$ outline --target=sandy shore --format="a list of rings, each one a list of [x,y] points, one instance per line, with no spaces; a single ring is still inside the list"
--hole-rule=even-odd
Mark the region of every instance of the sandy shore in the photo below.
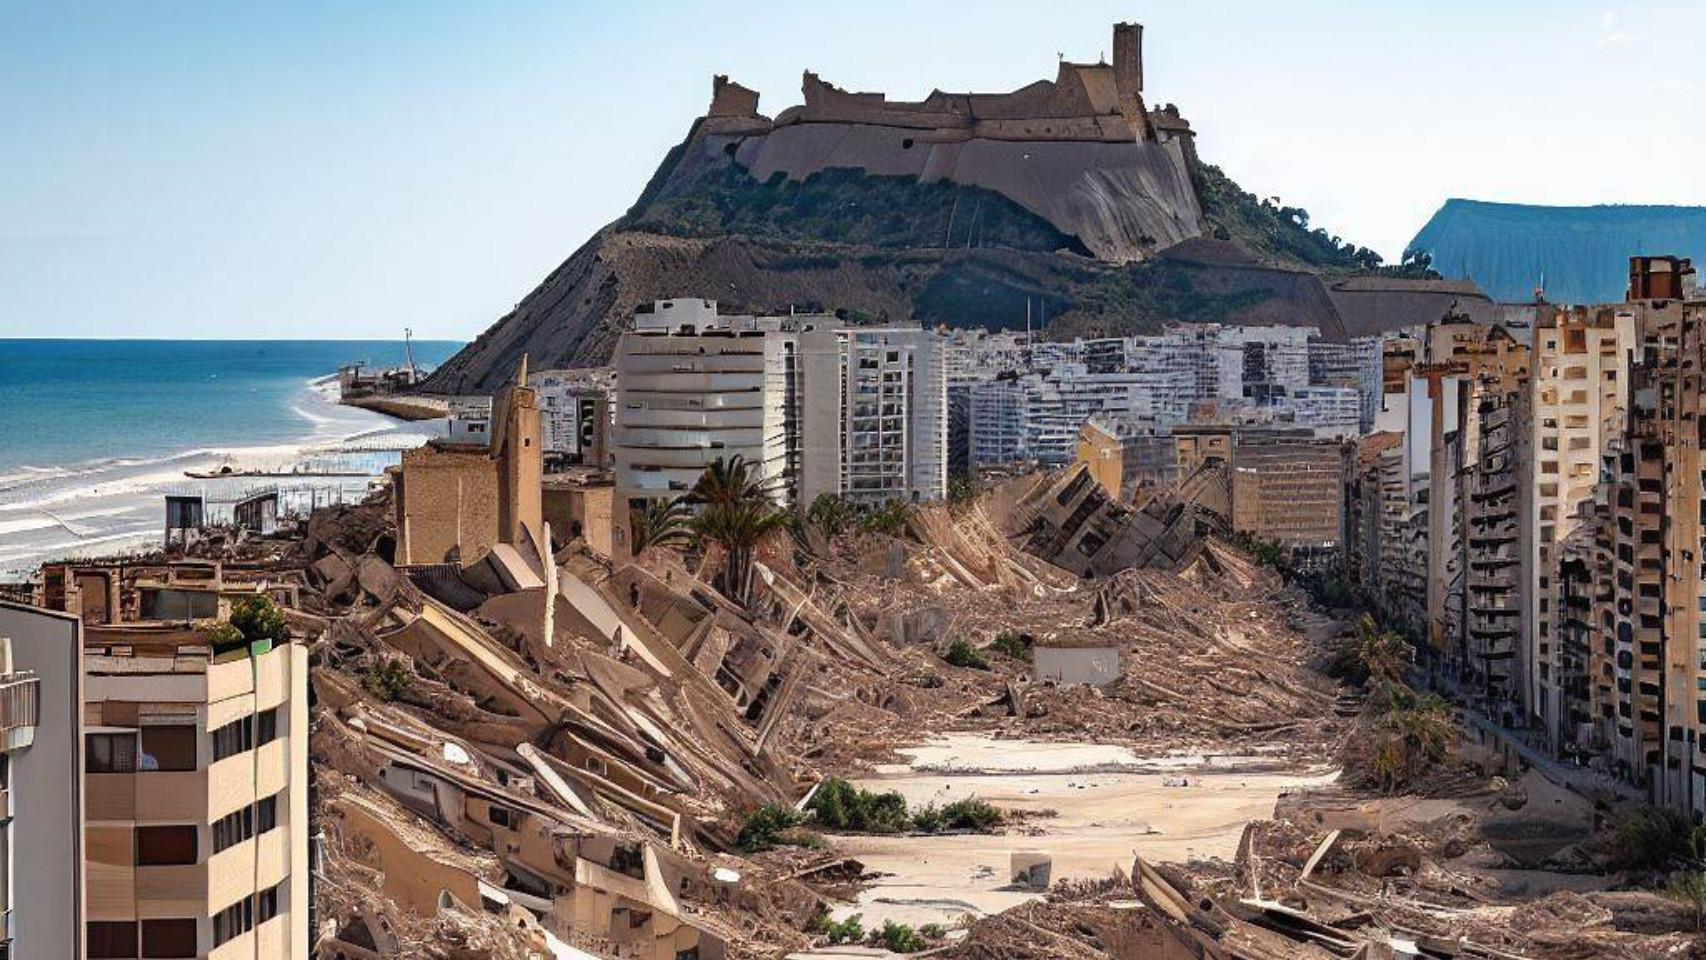
[[[198,449],[151,459],[120,458],[66,466],[15,469],[0,475],[0,579],[22,579],[44,560],[127,554],[159,546],[164,530],[164,495],[171,494],[202,495],[211,520],[251,491],[278,489],[283,510],[304,509],[311,503],[359,500],[386,467],[399,461],[400,451],[419,445],[441,428],[440,422],[402,423],[373,412],[340,406],[324,382],[307,383],[291,408],[303,419],[303,433],[286,441],[216,449]],[[232,471],[313,472],[335,471],[361,474],[348,477],[236,477],[194,481],[185,472],[214,472],[227,467]]]
[[[1027,819],[1020,831],[991,835],[835,837],[833,848],[862,861],[868,870],[886,874],[863,892],[858,901],[835,910],[837,919],[860,912],[867,930],[889,919],[916,925],[995,913],[1039,896],[1033,892],[1009,889],[1009,860],[1014,851],[1040,851],[1053,857],[1053,878],[1095,879],[1130,867],[1134,852],[1159,861],[1181,861],[1201,857],[1232,857],[1246,822],[1272,816],[1278,797],[1287,791],[1331,782],[1338,774],[1328,768],[1250,772],[1251,765],[1272,765],[1261,758],[1139,757],[1122,747],[1094,744],[1032,743],[958,734],[906,751],[913,763],[885,768],[858,785],[872,790],[900,792],[912,806],[976,796],[1004,808],[1048,815]]]

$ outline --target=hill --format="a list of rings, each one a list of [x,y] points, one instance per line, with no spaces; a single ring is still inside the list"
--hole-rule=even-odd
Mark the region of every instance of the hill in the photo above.
[[[896,102],[876,93],[848,93],[806,72],[801,103],[771,118],[758,113],[758,95],[723,77],[715,78],[711,106],[662,162],[629,212],[594,235],[505,316],[439,369],[426,388],[443,392],[488,392],[507,379],[525,352],[536,365],[601,365],[636,307],[664,297],[695,296],[717,299],[726,310],[828,309],[858,320],[916,320],[928,324],[1022,327],[1028,301],[1053,336],[1154,331],[1169,321],[1307,324],[1335,337],[1380,321],[1345,317],[1330,286],[1352,276],[1427,277],[1425,263],[1383,268],[1377,255],[1310,226],[1307,212],[1261,200],[1197,157],[1191,127],[1173,106],[1146,108],[1134,25],[1115,26],[1113,64],[1060,63],[1056,77],[1004,94],[932,94],[921,102]],[[1455,288],[1415,291],[1406,287],[1395,295],[1431,309],[1463,292]]]
[[[1543,285],[1546,298],[1555,303],[1584,304],[1619,302],[1626,296],[1628,256],[1676,254],[1706,264],[1706,207],[1660,206],[1611,206],[1553,207],[1448,199],[1411,242],[1410,249],[1430,255],[1433,267],[1447,277],[1473,281],[1500,301],[1525,302]]]

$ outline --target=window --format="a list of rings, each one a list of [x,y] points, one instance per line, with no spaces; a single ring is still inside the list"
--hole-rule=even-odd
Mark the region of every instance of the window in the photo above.
[[[256,921],[257,925],[266,922],[279,914],[278,906],[281,883],[256,895]]]
[[[253,748],[253,717],[245,716],[219,728],[212,733],[213,747],[213,761],[218,761]]]
[[[217,853],[250,838],[253,834],[254,808],[246,806],[223,817],[212,825],[213,852]]]
[[[264,834],[277,827],[277,812],[278,794],[258,801],[255,808],[256,812],[256,824],[255,831],[256,835]]]
[[[105,960],[109,958],[135,958],[138,954],[138,926],[135,921],[92,921],[86,924],[87,956],[93,960]]]
[[[257,746],[269,743],[277,738],[277,707],[259,714],[256,720],[256,730],[255,741]]]
[[[117,734],[86,734],[85,770],[89,773],[133,773],[136,769],[136,736],[130,733]]]
[[[144,771],[192,771],[196,769],[196,731],[194,726],[186,725],[146,726],[140,730],[140,752],[138,768]]]
[[[506,808],[495,805],[491,805],[488,809],[488,819],[493,825],[505,827],[513,827],[512,813]]]
[[[253,928],[253,914],[254,898],[245,897],[216,914],[212,919],[214,946],[218,946],[248,931]]]
[[[153,865],[189,865],[197,862],[197,846],[196,827],[188,825],[150,826],[138,827],[136,833],[136,862],[138,866]]]
[[[141,957],[148,958],[193,958],[197,955],[196,934],[196,920],[187,919],[150,919],[141,921]]]

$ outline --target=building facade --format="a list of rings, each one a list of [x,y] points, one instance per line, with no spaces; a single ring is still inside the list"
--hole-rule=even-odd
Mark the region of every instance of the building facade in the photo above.
[[[0,955],[15,960],[80,960],[85,957],[84,826],[83,746],[84,742],[82,629],[78,617],[0,600],[0,924]]]

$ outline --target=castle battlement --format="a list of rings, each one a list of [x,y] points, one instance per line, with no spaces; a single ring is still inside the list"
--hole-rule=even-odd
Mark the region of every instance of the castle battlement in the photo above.
[[[755,132],[797,124],[826,123],[864,124],[918,130],[935,142],[967,139],[1130,142],[1190,135],[1190,127],[1171,106],[1164,116],[1150,113],[1143,102],[1142,25],[1122,22],[1113,26],[1113,64],[1060,62],[1054,80],[1040,80],[1008,93],[951,93],[935,90],[922,101],[891,101],[881,92],[853,92],[841,89],[808,70],[802,77],[803,104],[786,109],[772,121],[758,113],[758,94],[720,75],[714,79],[712,105],[706,116],[716,132]]]

